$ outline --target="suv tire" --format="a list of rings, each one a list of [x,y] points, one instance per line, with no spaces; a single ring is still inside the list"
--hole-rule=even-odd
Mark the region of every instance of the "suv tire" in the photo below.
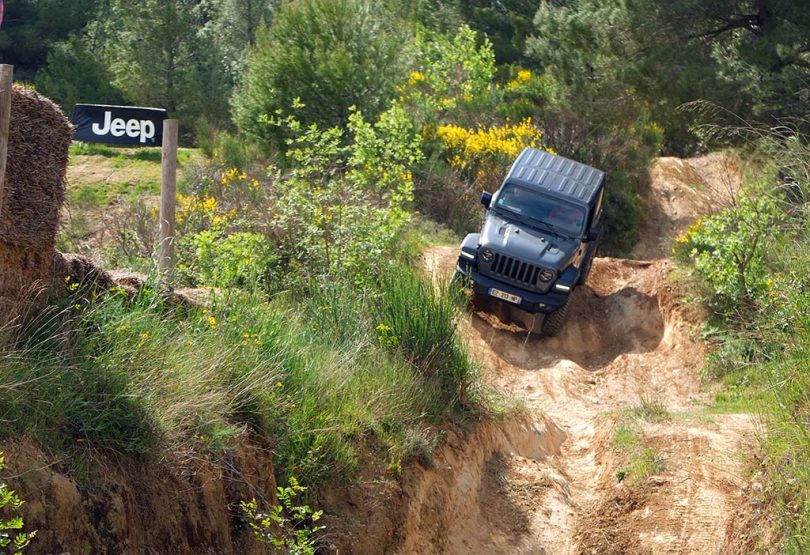
[[[542,336],[543,335],[551,337],[559,335],[562,332],[567,316],[568,309],[570,305],[571,295],[569,295],[565,303],[560,308],[553,312],[546,315],[542,324],[541,329]]]
[[[585,284],[588,278],[591,271],[593,261],[595,257],[596,251],[594,247],[586,257],[583,263],[582,268],[578,277],[577,282],[578,285],[582,285]]]

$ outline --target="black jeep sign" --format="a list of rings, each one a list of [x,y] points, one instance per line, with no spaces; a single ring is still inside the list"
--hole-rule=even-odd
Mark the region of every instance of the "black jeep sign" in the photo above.
[[[162,146],[162,140],[163,120],[167,118],[167,113],[165,109],[84,104],[76,104],[73,111],[72,122],[76,128],[74,136],[75,140],[91,143],[101,143],[110,145],[129,146]]]

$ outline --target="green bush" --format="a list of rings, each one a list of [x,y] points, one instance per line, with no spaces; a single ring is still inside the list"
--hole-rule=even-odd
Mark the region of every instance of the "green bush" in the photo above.
[[[262,541],[270,543],[278,552],[299,555],[315,555],[315,534],[325,527],[316,525],[324,511],[315,511],[308,505],[298,503],[297,498],[308,489],[300,485],[295,477],[290,477],[290,485],[286,487],[278,486],[277,493],[279,504],[270,508],[269,512],[259,512],[259,506],[255,498],[248,502],[241,501],[240,507],[256,537]]]
[[[258,284],[265,290],[271,290],[273,286],[273,277],[277,269],[278,257],[270,245],[266,236],[249,232],[237,232],[223,237],[219,231],[206,230],[182,239],[184,243],[188,242],[191,246],[192,255],[188,257],[188,266],[179,267],[178,271],[197,284],[222,288],[247,287]]]
[[[278,185],[283,191],[274,207],[273,225],[282,256],[296,265],[304,277],[328,275],[351,275],[358,284],[375,273],[387,260],[387,255],[395,251],[396,243],[409,219],[413,192],[413,176],[408,168],[421,158],[420,139],[403,109],[393,105],[371,124],[360,112],[352,112],[346,129],[333,128],[324,130],[314,125],[306,128],[293,116],[279,119],[275,122],[295,137],[289,141],[288,163],[291,169]]]
[[[37,534],[36,530],[29,532],[21,532],[24,525],[23,518],[17,514],[24,501],[12,490],[4,483],[0,483],[0,548],[6,548],[12,546],[10,553],[23,553]],[[4,455],[0,452],[0,471],[4,470],[5,464]]]
[[[681,236],[676,239],[676,245],[673,251],[677,259],[683,262],[687,261],[708,285],[710,292],[706,299],[712,309],[726,317],[735,315],[746,317],[773,284],[770,270],[766,264],[766,256],[774,244],[773,236],[782,214],[773,198],[765,194],[746,194],[738,197],[736,205],[712,216],[700,219]]]
[[[372,119],[386,109],[394,94],[394,85],[402,80],[404,70],[401,55],[405,37],[383,5],[365,0],[305,0],[285,3],[275,12],[271,29],[258,30],[256,48],[250,59],[243,86],[233,97],[234,119],[241,130],[266,146],[271,142],[278,148],[284,149],[285,129],[272,125],[267,119],[287,112],[294,103],[298,103],[297,117],[305,126],[315,124],[322,128],[345,127],[353,110],[359,110]]]

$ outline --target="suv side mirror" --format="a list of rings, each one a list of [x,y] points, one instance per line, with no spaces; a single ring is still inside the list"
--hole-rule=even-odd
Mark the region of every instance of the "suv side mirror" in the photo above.
[[[490,206],[493,195],[487,191],[483,191],[481,197],[481,201],[482,205],[488,209]]]
[[[599,230],[594,228],[590,228],[587,234],[587,240],[588,242],[592,242],[597,240],[599,236]]]

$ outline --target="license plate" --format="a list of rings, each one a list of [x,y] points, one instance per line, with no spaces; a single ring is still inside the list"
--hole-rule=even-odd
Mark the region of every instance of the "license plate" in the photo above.
[[[520,304],[523,299],[519,296],[508,293],[495,288],[489,288],[489,294],[494,297],[516,304]]]

